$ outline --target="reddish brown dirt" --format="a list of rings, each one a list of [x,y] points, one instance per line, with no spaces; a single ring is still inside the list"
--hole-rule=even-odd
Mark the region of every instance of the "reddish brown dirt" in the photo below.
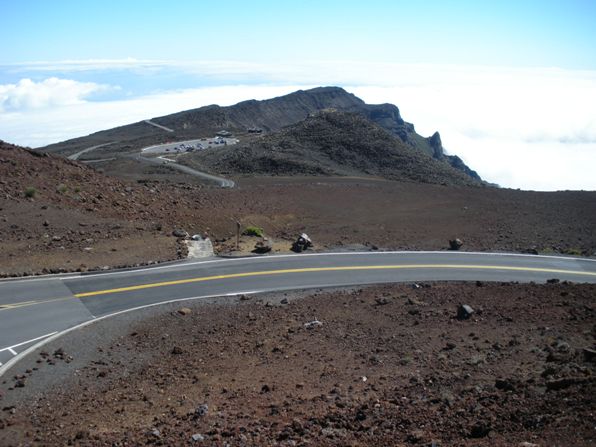
[[[224,190],[193,184],[175,184],[176,177],[163,174],[164,182],[144,179],[142,172],[127,176],[137,181],[127,183],[101,174],[89,167],[54,156],[36,156],[31,152],[2,143],[0,153],[0,275],[32,274],[50,271],[95,269],[105,266],[121,266],[175,259],[185,256],[184,247],[171,235],[174,228],[183,228],[190,233],[209,233],[218,251],[225,252],[233,249],[236,219],[244,226],[255,225],[263,227],[267,235],[276,240],[289,242],[302,232],[309,234],[318,250],[333,248],[426,249],[435,250],[446,249],[449,239],[458,237],[464,241],[463,250],[535,251],[591,255],[596,253],[596,192],[541,193],[487,188],[458,187],[386,181],[372,178],[240,178],[236,189]],[[28,187],[36,189],[32,198],[24,197]]]
[[[355,290],[318,293],[280,305],[280,297],[258,298],[227,305],[195,304],[187,316],[171,311],[131,326],[127,335],[101,341],[81,333],[80,348],[96,354],[90,362],[65,375],[64,386],[31,395],[25,393],[53,367],[42,354],[38,370],[20,376],[23,387],[11,388],[18,382],[12,379],[5,386],[5,400],[20,401],[14,409],[8,405],[0,415],[0,445],[188,445],[194,433],[205,437],[201,445],[427,445],[510,446],[527,442],[543,446],[590,446],[596,441],[594,422],[596,383],[594,375],[594,349],[596,286],[563,284],[535,285],[499,284],[430,284],[417,290],[407,285],[379,286]],[[476,311],[468,320],[455,319],[458,304],[466,303]],[[52,362],[63,363],[73,351],[66,354],[48,354]],[[319,328],[304,328],[315,317],[323,324]],[[202,404],[208,407],[206,414],[196,413]]]

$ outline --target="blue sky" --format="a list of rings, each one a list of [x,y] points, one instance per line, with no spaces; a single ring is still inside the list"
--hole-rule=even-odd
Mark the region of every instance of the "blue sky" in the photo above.
[[[438,130],[448,151],[461,156],[486,179],[506,186],[537,189],[596,189],[596,177],[587,167],[596,165],[596,0],[410,1],[229,1],[142,1],[0,0],[0,42],[0,139],[35,147],[110,127],[212,103],[225,105],[252,98],[262,99],[317,85],[339,85],[370,102],[391,102],[399,106],[405,119],[415,123],[418,131],[427,136]]]
[[[370,61],[382,58],[389,62],[404,63],[425,63],[482,64],[512,66],[555,66],[563,68],[596,69],[596,25],[596,3],[592,0],[505,0],[488,2],[472,0],[382,1],[310,1],[154,1],[25,0],[21,1],[2,0],[0,14],[4,18],[0,33],[0,40],[4,42],[0,62],[7,63],[44,60],[133,58],[142,59],[273,61],[348,59]]]

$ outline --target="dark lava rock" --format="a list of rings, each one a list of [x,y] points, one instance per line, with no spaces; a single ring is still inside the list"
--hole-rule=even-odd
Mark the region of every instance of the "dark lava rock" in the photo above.
[[[469,319],[474,312],[473,308],[469,305],[463,304],[458,307],[457,314],[457,319],[460,320],[464,320]]]
[[[450,250],[458,251],[463,245],[463,241],[461,239],[457,238],[456,239],[450,240],[449,241],[449,246]]]

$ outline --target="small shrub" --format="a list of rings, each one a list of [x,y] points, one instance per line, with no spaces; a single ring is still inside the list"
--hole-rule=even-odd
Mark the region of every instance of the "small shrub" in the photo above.
[[[61,184],[57,186],[56,191],[62,194],[66,193],[67,189],[67,186],[63,184]]]
[[[77,193],[81,192],[81,188],[79,186],[75,186],[74,188],[74,192]]]
[[[37,191],[34,187],[27,187],[24,191],[24,193],[25,197],[29,198],[33,198],[36,195]]]
[[[243,235],[252,236],[263,237],[264,235],[264,231],[262,228],[254,226],[249,226],[243,231]]]
[[[566,250],[566,254],[571,255],[577,256],[581,256],[583,255],[582,250],[578,248],[572,247],[573,248],[569,248]]]

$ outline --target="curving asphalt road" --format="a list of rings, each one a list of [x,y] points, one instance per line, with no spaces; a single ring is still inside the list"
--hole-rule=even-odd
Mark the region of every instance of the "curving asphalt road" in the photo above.
[[[179,164],[171,160],[158,157],[155,158],[145,157],[138,153],[137,155],[130,156],[138,161],[156,165],[162,165],[167,164],[168,167],[175,169],[181,172],[201,178],[208,181],[213,182],[223,188],[232,188],[235,186],[235,182],[229,179],[205,173],[205,172],[195,170],[187,166]]]
[[[455,280],[542,282],[551,278],[580,282],[596,283],[596,260],[581,258],[525,255],[455,252],[353,252],[271,256],[254,258],[214,259],[192,262],[187,261],[148,268],[91,274],[64,275],[0,281],[0,376],[38,344],[60,335],[64,331],[106,317],[138,308],[173,301],[283,290],[380,283]]]

